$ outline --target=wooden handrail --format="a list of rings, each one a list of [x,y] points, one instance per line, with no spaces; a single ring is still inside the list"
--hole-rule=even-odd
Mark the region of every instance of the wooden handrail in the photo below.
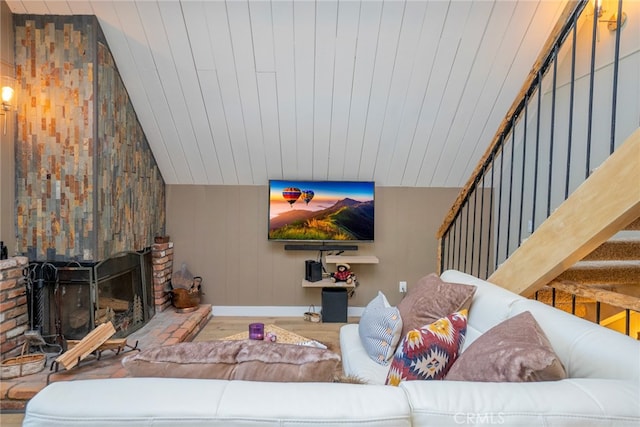
[[[533,82],[538,78],[538,74],[549,58],[552,48],[562,35],[563,28],[570,18],[577,12],[581,2],[576,0],[569,0],[567,4],[545,44],[518,94],[503,120],[494,136],[492,141],[482,157],[468,180],[457,197],[436,234],[436,239],[441,239],[451,225],[464,202],[473,189],[475,182],[479,179],[488,160],[499,151],[497,147],[503,134],[507,128],[514,114],[520,109],[526,95],[531,88]]]

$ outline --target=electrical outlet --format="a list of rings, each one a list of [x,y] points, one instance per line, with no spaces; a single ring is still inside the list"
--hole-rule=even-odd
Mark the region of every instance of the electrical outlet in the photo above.
[[[405,281],[400,281],[399,284],[399,292],[402,293],[406,293],[407,291],[407,282]]]

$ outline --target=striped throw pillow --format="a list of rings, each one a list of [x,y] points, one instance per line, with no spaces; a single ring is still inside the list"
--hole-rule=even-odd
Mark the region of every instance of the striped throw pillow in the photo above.
[[[367,305],[361,317],[359,324],[359,335],[362,343],[370,358],[377,363],[384,366],[388,365],[393,356],[400,338],[402,329],[402,321],[399,310],[395,307],[391,307],[388,301],[383,293],[379,291],[377,296]]]

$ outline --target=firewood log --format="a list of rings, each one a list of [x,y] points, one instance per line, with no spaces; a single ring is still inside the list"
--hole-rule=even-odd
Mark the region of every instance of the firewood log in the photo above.
[[[110,307],[117,312],[125,311],[129,310],[129,301],[125,300],[108,297],[100,297],[98,301],[99,306],[101,309]]]

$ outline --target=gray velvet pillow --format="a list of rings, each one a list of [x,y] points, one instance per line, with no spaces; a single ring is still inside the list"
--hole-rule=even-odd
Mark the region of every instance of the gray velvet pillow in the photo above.
[[[469,309],[476,287],[471,285],[443,282],[437,274],[433,273],[420,279],[415,286],[410,288],[405,296],[397,306],[402,318],[402,338],[411,330],[418,329],[439,319],[464,309]]]
[[[560,360],[555,353],[548,339],[531,313],[527,311],[517,315],[495,326],[476,339],[458,358],[451,368],[445,380],[494,382],[526,382],[559,380],[567,377],[565,370]]]
[[[332,382],[341,356],[328,350],[312,347],[289,344],[247,340],[222,340],[207,342],[190,342],[148,349],[125,357],[121,362],[131,377],[158,377],[191,378],[291,382]]]

